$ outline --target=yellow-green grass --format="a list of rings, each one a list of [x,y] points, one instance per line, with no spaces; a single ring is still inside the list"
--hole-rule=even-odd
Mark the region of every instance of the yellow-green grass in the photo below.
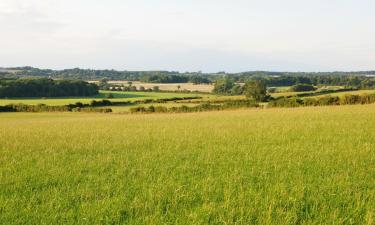
[[[0,99],[0,105],[15,104],[20,103],[30,105],[42,104],[51,105],[65,105],[74,103],[79,102],[85,103],[89,103],[93,100],[100,100],[106,98],[109,93],[113,94],[115,98],[109,100],[114,102],[127,101],[131,101],[147,99],[163,99],[177,97],[190,97],[203,96],[201,97],[209,96],[209,94],[184,93],[162,92],[121,92],[101,91],[100,94],[94,97],[74,97],[52,98],[18,98]]]
[[[375,105],[357,105],[287,109],[259,109],[183,114],[158,114],[136,115],[67,113],[0,113],[0,223],[5,224],[374,224],[375,217]]]

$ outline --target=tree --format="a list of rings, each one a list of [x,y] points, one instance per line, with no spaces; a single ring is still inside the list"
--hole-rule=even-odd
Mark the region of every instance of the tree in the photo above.
[[[7,97],[53,97],[76,96],[90,96],[98,94],[98,86],[94,84],[76,80],[55,80],[44,78],[21,78],[19,79],[0,79],[0,98]]]
[[[106,78],[104,78],[100,80],[98,85],[101,90],[109,90],[110,86],[108,82],[108,79]]]
[[[152,90],[155,92],[158,92],[160,90],[159,87],[160,86],[154,86]]]
[[[269,96],[268,94],[267,96],[267,88],[265,82],[262,80],[253,80],[255,81],[247,82],[244,87],[244,92],[247,98],[252,99],[253,99],[258,102],[262,102],[268,100]]]
[[[243,87],[237,84],[233,86],[230,92],[232,96],[233,95],[241,95],[243,92]]]
[[[217,80],[215,83],[214,87],[213,92],[217,94],[230,94],[232,89],[234,86],[234,82],[230,79],[227,77],[225,77],[225,78]]]
[[[107,96],[108,99],[110,99],[114,98],[114,95],[111,93],[110,92]]]

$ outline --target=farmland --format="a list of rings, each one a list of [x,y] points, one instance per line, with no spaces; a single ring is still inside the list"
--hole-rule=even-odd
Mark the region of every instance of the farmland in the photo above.
[[[61,106],[70,104],[74,104],[78,102],[88,104],[94,100],[99,101],[106,99],[114,103],[131,102],[133,103],[131,104],[116,106],[112,106],[98,107],[101,108],[111,108],[114,113],[128,113],[132,107],[140,107],[159,106],[168,108],[184,106],[193,107],[203,103],[212,102],[217,102],[242,100],[246,99],[244,95],[235,95],[231,96],[225,95],[220,95],[205,93],[195,93],[173,92],[152,92],[108,91],[101,90],[98,95],[90,97],[61,97],[39,98],[12,98],[0,99],[0,106],[11,104],[18,104],[33,105],[44,104],[48,106]],[[349,91],[326,94],[319,94],[319,90],[312,92],[291,92],[284,88],[286,90],[276,93],[272,93],[271,96],[275,98],[296,96],[300,94],[312,94],[312,96],[308,96],[303,98],[313,98],[327,96],[337,96],[342,97],[349,94],[353,95],[374,94],[375,90],[365,90]],[[153,100],[157,101],[162,100],[174,99],[172,98],[193,98],[193,99],[156,103],[155,102],[145,103],[140,102],[136,103],[138,101]],[[267,103],[261,103],[262,106],[267,106]],[[111,98],[107,97],[111,94]]]
[[[0,222],[11,221],[15,224],[49,224],[53,223],[76,224],[120,223],[133,224],[272,224],[370,224],[374,223],[375,199],[375,105],[358,105],[360,106],[319,107],[291,109],[257,109],[186,114],[114,115],[74,113],[3,113],[0,118],[0,182]]]
[[[0,23],[2,31],[0,48],[0,225],[232,225],[375,225],[375,32],[373,28],[375,1],[185,1],[118,1],[0,0]]]
[[[202,84],[182,83],[147,83],[134,81],[133,80],[132,85],[137,87],[139,89],[141,86],[147,89],[151,88],[151,90],[154,86],[158,86],[160,90],[165,91],[171,91],[184,90],[193,91],[204,92],[209,93],[213,91],[214,85],[210,84]],[[110,84],[127,85],[129,81],[109,81],[108,83]]]

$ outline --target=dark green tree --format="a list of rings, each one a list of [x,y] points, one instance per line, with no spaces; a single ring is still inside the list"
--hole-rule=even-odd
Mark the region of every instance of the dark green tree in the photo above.
[[[156,92],[160,91],[159,86],[154,86],[152,89],[152,91]]]
[[[269,96],[267,93],[267,89],[266,84],[263,80],[255,80],[253,81],[247,82],[244,87],[244,92],[247,98],[249,99],[253,99],[257,102],[263,102],[268,100]]]
[[[230,78],[226,77],[225,78],[217,80],[215,83],[213,91],[213,93],[220,94],[227,94],[231,93],[231,91],[235,84],[234,83]]]

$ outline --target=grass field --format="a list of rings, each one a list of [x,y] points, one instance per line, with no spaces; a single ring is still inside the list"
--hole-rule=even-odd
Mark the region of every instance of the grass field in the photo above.
[[[118,92],[104,91],[100,91],[100,94],[94,97],[75,97],[53,98],[18,98],[0,99],[0,105],[15,104],[21,103],[29,105],[43,104],[50,105],[65,105],[78,102],[89,103],[93,100],[98,100],[106,98],[109,93],[113,94],[115,98],[109,99],[114,102],[127,101],[132,101],[146,99],[161,99],[177,97],[188,97],[203,96],[201,97],[210,96],[207,94],[186,93],[160,92]]]
[[[145,83],[137,81],[133,81],[131,86],[135,86],[138,88],[137,89],[142,86],[143,87],[147,89],[150,88],[151,90],[154,86],[158,86],[160,90],[167,91],[173,91],[182,90],[195,91],[211,93],[214,88],[214,85],[210,84],[203,84],[183,83]],[[128,81],[110,81],[107,83],[114,84],[124,85],[126,86],[128,85]]]
[[[72,113],[2,113],[0,119],[0,224],[13,224],[375,224],[375,105],[360,105],[356,106],[323,107],[288,109],[260,109],[184,114],[120,115]]]

